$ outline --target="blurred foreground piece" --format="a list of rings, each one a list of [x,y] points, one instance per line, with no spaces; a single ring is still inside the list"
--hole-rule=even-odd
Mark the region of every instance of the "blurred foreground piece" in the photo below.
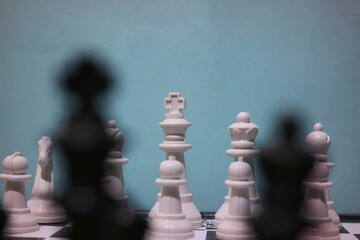
[[[296,240],[301,229],[306,225],[300,213],[304,199],[304,191],[303,182],[311,168],[313,163],[313,159],[306,151],[301,148],[302,142],[298,141],[298,135],[299,127],[296,119],[290,116],[283,118],[281,125],[281,138],[277,145],[272,149],[262,151],[260,158],[260,163],[263,169],[265,177],[267,181],[267,187],[263,201],[264,210],[260,214],[254,221],[254,226],[259,240]]]
[[[259,127],[255,124],[250,121],[250,114],[246,112],[240,112],[236,117],[236,123],[231,124],[228,129],[230,135],[232,140],[231,144],[232,148],[227,150],[226,154],[233,157],[235,161],[246,162],[251,168],[251,172],[249,180],[255,181],[254,167],[253,162],[253,157],[258,154],[258,150],[254,150],[255,144],[255,139],[258,133]],[[218,210],[215,215],[215,225],[218,226],[223,220],[229,209],[229,205],[231,193],[229,186],[228,194],[224,198],[224,202]],[[260,198],[258,197],[255,184],[250,186],[250,203],[251,215],[255,215],[261,210],[260,203]]]
[[[14,154],[6,157],[3,161],[3,165],[4,173],[0,174],[0,179],[4,180],[6,181],[5,190],[2,206],[7,215],[7,220],[3,233],[24,233],[36,231],[40,228],[35,218],[31,213],[29,208],[26,206],[26,202],[25,181],[31,179],[31,175],[26,173],[28,166],[28,160],[19,152],[15,152]]]
[[[36,175],[32,192],[32,198],[26,203],[30,209],[32,214],[35,216],[38,223],[55,223],[62,222],[66,221],[66,215],[64,209],[55,201],[54,188],[54,176],[53,172],[52,149],[52,142],[50,138],[43,136],[38,142],[38,162],[37,166]]]
[[[186,120],[182,111],[186,108],[186,99],[177,92],[170,92],[169,97],[164,99],[164,108],[170,111],[165,114],[165,120],[159,123],[159,124],[165,133],[165,140],[159,146],[160,149],[166,152],[166,159],[169,159],[169,156],[175,156],[176,160],[183,164],[184,170],[181,175],[180,179],[186,179],[185,183],[179,187],[180,189],[180,194],[182,209],[187,219],[190,221],[194,228],[201,227],[202,223],[201,214],[193,202],[192,195],[189,191],[188,186],[185,160],[184,156],[184,152],[190,149],[192,145],[185,141],[186,136],[185,132],[192,124]],[[157,201],[149,213],[148,218],[149,222],[159,211],[159,200],[161,195],[159,192],[157,196]]]
[[[7,218],[6,214],[3,209],[0,208],[0,240],[1,240],[5,239],[3,237],[4,228],[6,223]]]
[[[304,218],[311,224],[302,231],[300,235],[300,239],[307,240],[313,240],[317,239],[326,240],[340,240],[339,230],[330,217],[327,204],[326,191],[332,186],[332,182],[328,181],[329,169],[326,162],[327,158],[326,153],[330,144],[330,139],[328,135],[322,131],[323,128],[321,124],[315,124],[314,131],[307,136],[306,142],[315,159],[314,164],[309,175],[304,183],[306,190],[306,194],[304,212]]]
[[[120,203],[113,200],[105,191],[103,187],[104,167],[104,161],[113,144],[111,138],[106,134],[103,122],[95,108],[95,101],[97,96],[108,88],[110,83],[108,74],[97,64],[92,59],[84,58],[72,67],[63,81],[66,90],[74,94],[78,101],[74,103],[77,107],[71,114],[65,125],[60,140],[60,144],[67,161],[68,170],[70,177],[70,185],[63,199],[64,206],[74,221],[72,235],[72,239],[79,240],[87,239],[98,240],[129,239],[133,240],[142,238],[144,227],[136,226],[133,221],[129,221],[123,218]]]
[[[169,159],[162,162],[160,166],[160,172],[161,178],[156,179],[156,183],[162,187],[161,194],[159,200],[159,210],[151,220],[150,223],[146,238],[148,240],[191,240],[195,239],[194,236],[193,226],[186,217],[182,209],[179,187],[186,183],[186,179],[180,177],[185,169],[180,162],[176,160],[174,156],[169,156]]]

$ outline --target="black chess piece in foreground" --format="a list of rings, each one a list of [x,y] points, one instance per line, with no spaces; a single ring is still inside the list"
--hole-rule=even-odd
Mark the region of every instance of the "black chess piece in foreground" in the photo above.
[[[6,224],[7,216],[5,212],[1,209],[0,210],[0,240],[4,239],[5,238],[1,235],[3,235],[3,231]]]
[[[260,155],[260,163],[263,169],[265,177],[267,181],[267,189],[263,198],[264,210],[254,221],[254,227],[259,240],[295,240],[302,228],[306,225],[300,213],[304,198],[304,189],[303,182],[311,169],[313,163],[313,159],[306,151],[301,148],[302,144],[297,138],[299,127],[297,119],[291,116],[286,116],[281,123],[281,138],[279,143],[272,149],[262,151]]]
[[[59,142],[66,159],[70,180],[70,185],[62,201],[65,208],[74,221],[72,235],[72,239],[77,240],[89,239],[96,240],[129,239],[133,240],[137,239],[141,239],[145,229],[144,225],[135,220],[134,216],[124,217],[121,211],[121,206],[110,197],[106,193],[103,188],[104,164],[105,159],[113,143],[105,131],[105,126],[95,106],[96,100],[99,95],[107,90],[110,85],[110,79],[107,73],[91,58],[82,58],[79,62],[74,65],[62,80],[63,85],[67,91],[74,94],[77,100],[75,103],[76,107],[63,127]]]

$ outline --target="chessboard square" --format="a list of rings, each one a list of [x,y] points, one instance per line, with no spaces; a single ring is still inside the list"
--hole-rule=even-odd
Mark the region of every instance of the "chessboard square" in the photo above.
[[[53,238],[70,238],[71,236],[71,227],[67,227],[63,228],[52,235],[50,236]]]
[[[209,231],[208,233],[207,231],[206,240],[216,240],[216,231]]]
[[[358,238],[351,234],[340,234],[340,236],[341,240],[358,240]]]
[[[195,240],[201,240],[205,239],[207,233],[205,232],[207,231],[199,230],[195,230],[194,232],[195,236]]]
[[[350,233],[343,227],[345,226],[341,225],[340,233]]]
[[[354,234],[354,236],[358,239],[360,239],[360,234]]]
[[[342,223],[342,225],[349,233],[354,234],[360,234],[360,224],[358,223]]]

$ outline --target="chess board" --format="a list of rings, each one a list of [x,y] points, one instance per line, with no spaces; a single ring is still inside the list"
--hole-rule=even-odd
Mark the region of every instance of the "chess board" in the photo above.
[[[4,234],[4,240],[65,240],[70,238],[71,234],[71,222],[66,222],[64,223],[58,224],[40,225],[40,229],[36,232],[20,234]],[[216,228],[214,224],[213,219],[203,219],[203,226],[195,230],[195,240],[216,240]],[[342,223],[342,228],[340,232],[341,238],[343,240],[356,240],[360,239],[360,222],[351,221]]]

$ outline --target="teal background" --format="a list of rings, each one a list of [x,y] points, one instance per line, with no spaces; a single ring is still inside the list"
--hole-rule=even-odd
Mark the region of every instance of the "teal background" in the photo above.
[[[360,162],[359,158],[360,130],[359,126],[360,108],[359,82],[360,77],[360,0],[295,1],[202,1],[129,1],[69,1],[8,1],[0,0],[0,159],[20,150],[30,161],[28,172],[34,176],[37,162],[37,141],[42,135],[55,136],[67,109],[65,98],[58,88],[58,76],[67,62],[79,53],[90,51],[107,64],[117,82],[104,102],[104,120],[115,119],[125,134],[124,156],[129,157],[129,163],[124,167],[125,183],[135,209],[149,210],[153,205],[159,188],[153,181],[159,176],[159,165],[166,155],[157,147],[163,140],[163,133],[158,123],[164,119],[163,99],[171,91],[180,91],[187,100],[186,119],[194,124],[187,130],[187,140],[194,147],[185,154],[190,188],[195,203],[200,211],[217,211],[227,191],[223,181],[227,179],[227,168],[232,159],[224,153],[230,146],[230,138],[227,132],[228,126],[233,123],[238,112],[247,111],[260,129],[257,139],[259,145],[266,144],[273,134],[274,120],[281,112],[290,109],[303,113],[305,133],[311,132],[314,122],[323,122],[325,131],[333,138],[329,152],[330,160],[336,163],[330,177],[334,184],[331,193],[337,212],[343,214],[360,214]],[[61,194],[66,178],[66,172],[56,151],[54,157],[55,164],[56,190]],[[27,193],[30,197],[34,177],[27,184]],[[261,175],[257,182],[261,186]]]

